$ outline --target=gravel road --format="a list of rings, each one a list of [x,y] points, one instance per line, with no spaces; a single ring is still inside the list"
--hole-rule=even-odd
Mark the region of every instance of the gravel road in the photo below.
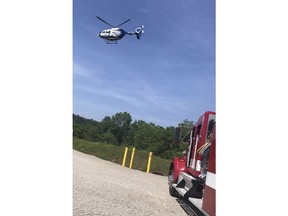
[[[167,216],[187,216],[187,215],[177,202],[176,199],[170,196],[168,190],[167,177],[157,175],[127,168],[117,164],[97,158],[97,157],[89,155],[73,150],[73,216],[95,216],[101,215],[106,216],[110,215],[117,216],[137,215],[144,216],[160,215]]]

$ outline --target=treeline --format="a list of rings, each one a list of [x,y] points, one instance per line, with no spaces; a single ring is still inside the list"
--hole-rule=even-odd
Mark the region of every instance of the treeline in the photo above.
[[[181,127],[181,133],[179,145],[175,145],[175,127],[171,126],[165,128],[150,122],[150,123],[140,120],[132,122],[132,116],[127,112],[119,112],[112,116],[106,116],[99,122],[92,119],[87,119],[78,115],[73,114],[73,136],[89,141],[107,143],[117,145],[133,146],[137,149],[141,149],[151,151],[155,155],[157,155],[163,158],[170,159],[182,153],[182,151],[186,149],[189,137],[188,133],[193,123],[186,119],[178,125]]]

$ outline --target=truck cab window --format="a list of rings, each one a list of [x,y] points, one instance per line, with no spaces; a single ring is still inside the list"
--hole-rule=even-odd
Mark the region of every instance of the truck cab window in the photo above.
[[[210,139],[212,132],[215,121],[216,120],[212,119],[209,121],[208,127],[206,139]]]

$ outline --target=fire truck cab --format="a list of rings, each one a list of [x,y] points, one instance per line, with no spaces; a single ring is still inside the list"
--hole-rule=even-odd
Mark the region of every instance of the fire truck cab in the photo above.
[[[199,211],[199,215],[216,216],[215,206],[216,188],[215,184],[216,172],[216,112],[207,111],[197,121],[190,130],[190,136],[187,149],[183,154],[183,156],[174,158],[170,166],[168,177],[169,192],[171,196],[177,197],[181,197],[190,201]]]

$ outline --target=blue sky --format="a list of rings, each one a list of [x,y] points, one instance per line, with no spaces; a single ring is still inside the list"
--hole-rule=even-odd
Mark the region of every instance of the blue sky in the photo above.
[[[123,0],[114,1],[110,0],[73,0],[73,113],[91,119],[100,121],[106,116],[111,116],[119,112],[129,112],[134,120],[142,120],[164,126],[174,126],[186,119],[194,121],[205,111],[215,111],[215,1],[182,0],[178,1],[150,0],[141,1]],[[145,31],[141,39],[137,40],[135,36],[127,35],[119,41],[117,45],[106,44],[104,40],[97,36],[98,32],[109,27],[96,18],[97,15],[112,25],[117,25],[128,19],[132,20],[121,26],[125,31],[131,31],[141,25],[145,25]]]

